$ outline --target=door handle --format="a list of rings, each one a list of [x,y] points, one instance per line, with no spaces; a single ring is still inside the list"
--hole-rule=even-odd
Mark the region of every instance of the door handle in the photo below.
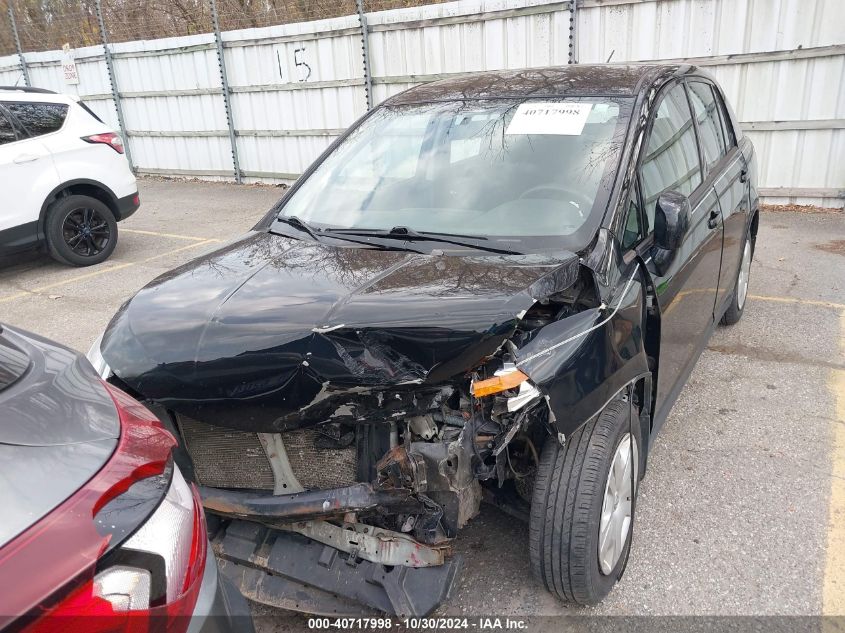
[[[717,228],[719,224],[720,214],[719,210],[713,209],[710,213],[707,224],[708,228],[713,229]]]
[[[16,164],[20,164],[34,161],[39,159],[40,156],[33,154],[21,154],[14,158],[13,161]]]
[[[743,183],[747,182],[748,176],[748,169],[745,167],[741,170],[739,180]]]

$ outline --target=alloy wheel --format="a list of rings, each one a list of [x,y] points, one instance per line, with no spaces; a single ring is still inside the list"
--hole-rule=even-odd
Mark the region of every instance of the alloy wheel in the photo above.
[[[617,447],[612,460],[606,483],[599,530],[598,553],[600,568],[603,574],[608,575],[613,571],[622,553],[630,531],[633,505],[632,498],[632,468],[634,481],[636,483],[638,466],[638,451],[636,442],[632,442],[631,433],[626,433]]]
[[[62,225],[62,232],[63,238],[68,247],[76,254],[85,257],[93,257],[101,253],[107,246],[111,238],[111,231],[107,221],[96,209],[88,208],[73,209],[66,215]]]
[[[751,246],[750,241],[746,240],[743,252],[742,259],[737,282],[737,308],[742,311],[746,298],[750,274],[751,256]]]

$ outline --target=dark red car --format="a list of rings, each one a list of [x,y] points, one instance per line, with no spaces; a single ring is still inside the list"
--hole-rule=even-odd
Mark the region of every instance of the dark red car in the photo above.
[[[196,486],[186,481],[172,457],[176,440],[150,411],[119,389],[102,381],[83,356],[38,336],[0,326],[0,506],[3,510],[0,533],[0,630],[36,632],[78,631],[87,633],[131,631],[183,633],[189,630],[206,633],[252,631],[251,619],[244,598],[218,570],[209,545],[205,519]]]

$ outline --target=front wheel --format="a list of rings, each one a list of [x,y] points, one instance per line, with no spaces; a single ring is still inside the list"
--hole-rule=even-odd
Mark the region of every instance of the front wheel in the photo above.
[[[608,594],[623,572],[631,544],[640,448],[639,424],[635,417],[632,425],[628,402],[619,399],[611,402],[601,414],[571,435],[562,447],[554,437],[548,440],[543,449],[535,480],[529,527],[531,568],[534,575],[551,592],[566,601],[581,604],[597,604]]]

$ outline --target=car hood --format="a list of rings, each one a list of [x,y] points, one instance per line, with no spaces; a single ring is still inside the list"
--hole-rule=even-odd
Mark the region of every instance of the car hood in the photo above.
[[[317,243],[257,231],[155,280],[122,307],[104,334],[100,352],[115,374],[143,396],[198,419],[245,430],[283,430],[326,419],[326,408],[313,406],[344,392],[434,385],[472,369],[512,334],[519,319],[535,300],[570,286],[577,276],[578,259],[574,254],[451,256]]]

